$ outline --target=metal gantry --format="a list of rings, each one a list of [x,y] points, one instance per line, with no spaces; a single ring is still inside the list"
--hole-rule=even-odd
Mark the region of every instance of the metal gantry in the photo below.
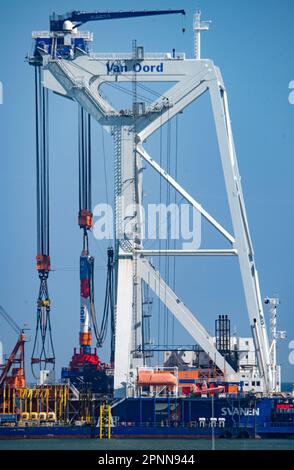
[[[268,338],[262,304],[258,277],[241,184],[233,138],[226,89],[219,69],[210,59],[202,59],[200,53],[200,32],[209,25],[201,23],[199,13],[194,23],[196,47],[196,59],[186,59],[185,54],[147,53],[141,48],[136,58],[133,53],[90,53],[88,46],[91,37],[90,33],[74,32],[64,23],[64,30],[33,34],[36,43],[35,56],[42,58],[43,86],[75,101],[107,131],[113,134],[115,146],[115,232],[116,236],[115,255],[115,363],[114,378],[115,396],[123,396],[135,369],[145,364],[142,350],[142,281],[149,285],[151,289],[228,379],[236,377],[235,371],[216,348],[213,338],[200,322],[151,264],[149,256],[195,255],[200,256],[238,256],[249,319],[255,344],[259,373],[265,392],[273,391],[273,375]],[[156,131],[206,92],[210,96],[227,195],[234,233],[232,234],[224,227],[158,163],[158,159],[151,157],[144,147],[144,142]],[[230,249],[192,250],[145,250],[143,244],[142,221],[142,162],[146,162],[219,232],[230,245]],[[103,84],[126,83],[135,81],[139,83],[153,83],[174,82],[170,89],[148,106],[122,110],[117,110],[102,96],[100,89]],[[61,21],[67,22],[68,18],[61,17]]]

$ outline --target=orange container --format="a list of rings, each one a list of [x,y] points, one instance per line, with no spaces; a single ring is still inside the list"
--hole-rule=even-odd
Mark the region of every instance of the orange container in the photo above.
[[[227,387],[227,393],[232,394],[237,394],[238,392],[238,385],[234,384],[229,384]]]
[[[199,371],[197,370],[180,370],[178,373],[179,385],[180,387],[187,388],[191,387],[196,384],[195,383],[199,377]]]
[[[195,380],[199,378],[199,371],[197,370],[179,370],[178,375],[179,380],[188,380],[190,379],[194,381]]]

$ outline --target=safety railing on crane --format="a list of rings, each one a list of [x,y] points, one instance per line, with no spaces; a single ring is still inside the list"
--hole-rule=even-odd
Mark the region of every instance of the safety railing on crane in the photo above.
[[[113,53],[107,52],[103,53],[99,52],[97,53],[91,52],[89,55],[90,60],[133,60],[133,53],[123,52]],[[154,52],[144,52],[144,60],[164,60],[168,59],[175,60],[185,60],[186,56],[184,52],[177,52],[173,54],[169,52],[164,52],[160,53]]]

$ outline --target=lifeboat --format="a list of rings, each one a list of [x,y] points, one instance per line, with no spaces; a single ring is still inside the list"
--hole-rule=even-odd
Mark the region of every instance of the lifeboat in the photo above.
[[[171,386],[173,387],[177,385],[177,379],[174,374],[170,372],[158,371],[140,371],[138,374],[138,379],[137,384],[140,386]]]

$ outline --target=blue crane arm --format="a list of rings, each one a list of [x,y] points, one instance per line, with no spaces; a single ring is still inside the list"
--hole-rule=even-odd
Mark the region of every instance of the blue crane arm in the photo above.
[[[171,9],[167,10],[157,10],[129,11],[121,12],[123,11],[113,12],[97,12],[99,11],[92,12],[72,11],[64,15],[57,15],[53,13],[50,18],[50,31],[63,31],[63,27],[64,21],[70,21],[75,24],[75,28],[87,22],[92,21],[96,21],[114,19],[128,18],[141,17],[172,14],[180,14],[185,15],[185,10],[174,10]]]

